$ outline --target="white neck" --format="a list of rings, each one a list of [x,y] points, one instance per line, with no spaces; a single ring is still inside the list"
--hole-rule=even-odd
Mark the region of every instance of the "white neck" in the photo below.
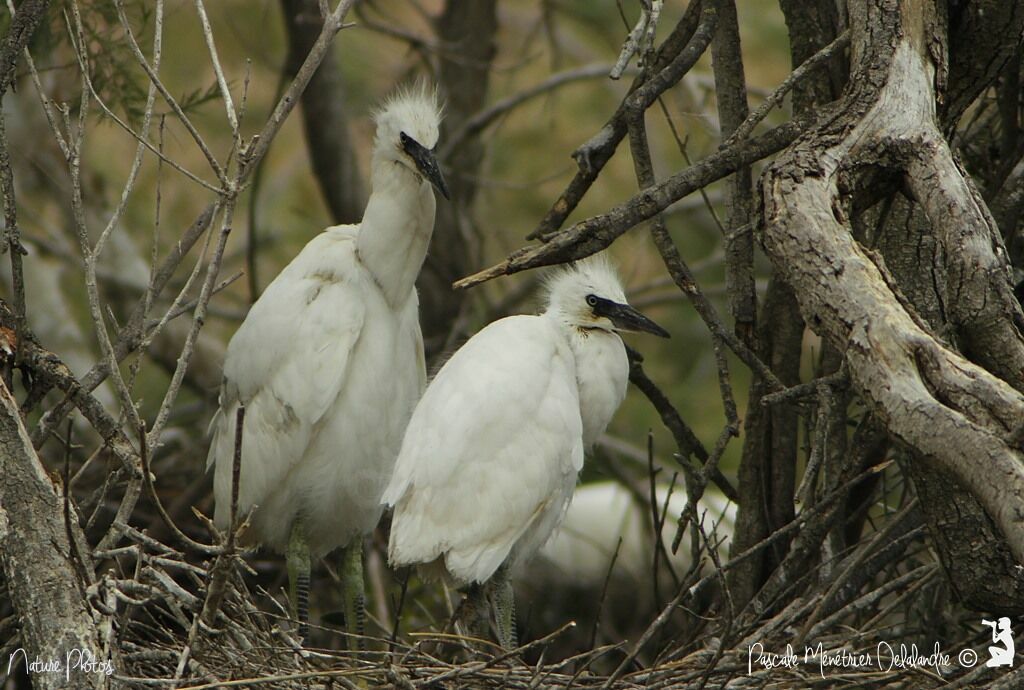
[[[357,237],[357,251],[361,262],[373,276],[391,306],[397,309],[404,305],[412,291],[426,255],[435,220],[435,199],[431,185],[405,166],[375,155],[372,164],[372,190]]]
[[[591,446],[604,431],[625,396],[628,378],[628,362],[623,342],[617,333],[597,328],[583,330],[555,316],[565,331],[576,362],[576,375],[580,398],[580,411],[583,424],[583,440],[586,447]]]

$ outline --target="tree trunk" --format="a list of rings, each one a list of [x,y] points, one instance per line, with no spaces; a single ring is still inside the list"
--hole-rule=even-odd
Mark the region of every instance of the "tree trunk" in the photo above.
[[[1020,448],[1012,440],[1024,416],[1024,397],[1018,391],[1024,371],[1024,341],[1018,327],[1024,320],[1013,296],[1005,248],[981,198],[952,154],[940,127],[937,104],[946,100],[947,62],[945,4],[924,0],[863,0],[850,3],[852,76],[842,101],[772,164],[761,179],[764,208],[763,244],[777,271],[793,286],[800,308],[810,327],[846,354],[854,386],[892,435],[910,448],[917,470],[940,468],[968,489],[987,513],[1018,563],[1024,563],[1024,467]],[[895,178],[920,205],[925,229],[946,255],[944,291],[949,320],[971,363],[933,331],[912,306],[880,255],[853,241],[850,217],[873,203]],[[964,593],[969,603],[985,608],[1021,606],[1020,576],[1008,572],[1002,598]],[[967,553],[941,551],[949,569],[955,573]],[[967,550],[992,549],[999,540],[979,536]],[[959,508],[946,493],[940,507],[948,516]],[[982,79],[987,72],[962,75],[969,80]],[[961,94],[959,83],[949,90]]]
[[[85,666],[90,659],[101,665],[110,663],[99,639],[85,589],[92,567],[88,554],[82,554],[74,544],[84,544],[75,512],[64,503],[62,493],[39,462],[19,415],[17,403],[6,387],[0,383],[0,472],[4,478],[0,485],[0,554],[11,600],[19,616],[22,648],[26,662],[55,662],[57,671],[29,673],[35,688],[96,688],[105,686],[107,677],[102,665],[89,670]],[[16,649],[12,657],[16,666],[21,654]]]

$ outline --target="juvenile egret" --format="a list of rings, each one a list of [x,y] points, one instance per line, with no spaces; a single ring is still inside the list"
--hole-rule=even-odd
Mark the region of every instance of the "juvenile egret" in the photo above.
[[[531,584],[567,582],[577,587],[601,590],[614,557],[613,585],[618,579],[635,589],[635,583],[649,577],[656,547],[653,539],[651,507],[645,500],[641,500],[628,488],[618,481],[601,481],[583,485],[578,488],[558,530],[543,547],[529,569]],[[689,541],[684,541],[674,555],[671,550],[676,520],[687,504],[687,494],[684,486],[676,486],[670,496],[667,486],[659,484],[655,493],[659,514],[663,509],[667,518],[660,535],[661,541],[675,571],[682,574],[692,565]],[[708,489],[697,505],[698,514],[703,516],[702,526],[709,538],[718,540],[718,553],[722,561],[726,560],[734,528],[736,505]]]
[[[424,86],[393,95],[375,115],[376,133],[372,156],[372,192],[360,224],[330,227],[313,239],[264,291],[229,344],[208,463],[215,466],[216,524],[226,528],[230,511],[235,414],[240,404],[246,406],[237,512],[252,512],[248,538],[286,556],[292,609],[300,622],[300,636],[306,634],[310,561],[344,545],[343,590],[348,631],[358,630],[363,618],[362,535],[373,530],[382,512],[380,498],[391,474],[406,424],[425,385],[424,353],[418,318],[418,300],[414,284],[425,257],[435,220],[434,187],[447,198],[449,193],[434,156],[441,115],[436,95]]]
[[[587,620],[592,617],[594,602],[603,600],[601,620],[631,639],[640,633],[661,609],[653,587],[640,585],[651,584],[656,545],[652,528],[652,513],[647,490],[640,495],[618,481],[605,480],[579,486],[558,529],[528,565],[517,572],[515,578],[516,592],[531,599],[531,620],[538,626],[557,625],[570,618]],[[683,576],[693,564],[689,532],[674,555],[670,548],[676,532],[676,520],[686,506],[688,499],[685,487],[678,483],[669,496],[669,486],[659,483],[655,493],[659,514],[664,510],[666,520],[659,537],[669,564],[677,576]],[[716,545],[721,562],[726,562],[734,530],[736,505],[709,488],[704,493],[697,507],[700,523],[709,540]],[[657,576],[667,592],[675,590],[664,559],[660,558]],[[710,569],[712,560],[705,556],[703,566]]]
[[[492,609],[499,643],[507,648],[515,645],[514,602],[507,570],[528,558],[544,543],[564,514],[583,463],[584,452],[604,430],[626,394],[629,364],[619,330],[644,331],[665,337],[669,334],[627,304],[620,282],[606,259],[596,256],[559,271],[548,282],[548,309],[539,316],[511,316],[488,325],[453,355],[430,384],[411,418],[384,501],[394,508],[388,555],[392,566],[418,565],[427,579],[442,577],[469,588],[462,615],[470,630],[481,634]]]

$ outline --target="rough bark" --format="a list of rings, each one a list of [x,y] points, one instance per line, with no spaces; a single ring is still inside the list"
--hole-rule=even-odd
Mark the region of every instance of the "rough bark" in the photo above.
[[[777,271],[793,286],[801,311],[811,327],[845,353],[854,386],[892,435],[914,450],[914,461],[947,470],[977,499],[994,522],[1018,563],[1024,563],[1024,464],[1012,437],[1024,414],[1024,397],[997,374],[1016,384],[1020,378],[1024,343],[1018,330],[1020,307],[1010,302],[1007,257],[980,198],[952,156],[939,130],[936,109],[945,67],[941,43],[945,10],[926,0],[864,0],[850,3],[853,74],[842,104],[777,159],[762,176],[764,209],[763,244]],[[947,289],[967,303],[951,309],[950,317],[967,348],[989,371],[970,362],[946,345],[911,308],[878,255],[854,242],[849,219],[856,196],[870,189],[879,170],[901,176],[921,204],[934,236],[950,259]]]
[[[949,576],[948,580],[963,600],[985,610],[1000,608],[1020,611],[1019,602],[1024,601],[1024,582],[1018,576],[1012,556],[982,506],[949,472],[929,465],[924,458],[901,463],[901,467],[910,478],[920,499],[929,532]],[[877,246],[902,293],[917,314],[937,333],[951,333],[952,327],[947,316],[946,291],[941,288],[949,283],[945,271],[948,261],[942,244],[938,242],[920,205],[900,195],[887,202],[874,223],[879,229],[870,239]]]
[[[785,402],[766,407],[760,401],[770,391],[756,375],[751,385],[739,475],[740,504],[733,553],[742,553],[794,518],[793,498],[798,448],[798,410],[792,402]],[[757,339],[758,354],[787,386],[798,384],[804,324],[792,292],[777,274],[772,274],[766,291]],[[791,62],[795,69],[833,40],[837,32],[834,19],[834,8],[831,2],[784,2],[780,3],[789,29]],[[731,581],[734,599],[744,604],[751,599],[770,573],[784,558],[788,540],[781,540],[759,558],[751,559],[734,570]],[[837,67],[810,75],[793,88],[793,114],[806,115],[837,97],[841,89]]]
[[[85,593],[85,581],[78,573],[84,569],[91,571],[92,564],[72,547],[71,534],[79,529],[75,513],[66,516],[61,490],[47,474],[37,457],[19,416],[17,403],[6,387],[0,384],[0,468],[3,478],[0,489],[0,554],[11,599],[19,615],[22,645],[27,660],[56,661],[62,670],[30,674],[36,689],[57,688],[94,688],[105,686],[106,675],[102,672],[83,670],[86,657],[102,663],[106,659]],[[75,541],[85,543],[80,533]]]
[[[365,202],[365,194],[349,132],[346,92],[340,64],[336,56],[328,55],[320,64],[301,97],[303,127],[308,149],[316,179],[335,223],[354,223],[360,220]],[[289,79],[294,78],[321,32],[323,21],[318,0],[281,0],[284,14],[289,46],[286,73]]]
[[[473,225],[471,209],[477,193],[476,179],[485,151],[484,143],[476,134],[462,139],[441,164],[445,169],[451,193],[451,201],[439,200],[431,249],[417,283],[420,295],[420,311],[423,332],[428,361],[442,350],[463,306],[467,295],[451,291],[452,282],[480,264],[481,236]],[[465,2],[450,0],[436,22],[436,33],[444,48],[439,57],[439,87],[445,100],[445,117],[442,124],[441,141],[445,142],[464,127],[468,120],[483,109],[487,100],[491,65],[497,50],[496,39],[498,24],[496,0]]]
[[[728,198],[725,227],[728,234],[725,241],[726,264],[726,283],[737,335],[752,346],[757,304],[755,292],[753,264],[753,234],[740,230],[749,224],[754,214],[752,188],[752,176],[750,166],[742,166],[728,180]],[[722,141],[726,140],[743,122],[749,113],[737,15],[735,2],[721,2],[717,30],[711,48]]]
[[[744,423],[743,447],[738,477],[740,499],[731,553],[739,554],[760,542],[776,529],[788,523],[793,517],[794,474],[798,447],[797,407],[790,402],[765,407],[760,400],[770,391],[761,378],[757,376],[751,385],[748,407]],[[758,353],[786,386],[799,384],[799,369],[804,325],[791,290],[774,275],[768,285],[759,318]],[[784,558],[787,540],[778,540],[758,558],[752,558],[734,568],[730,578],[731,593],[735,601],[744,604],[752,598],[769,573]]]

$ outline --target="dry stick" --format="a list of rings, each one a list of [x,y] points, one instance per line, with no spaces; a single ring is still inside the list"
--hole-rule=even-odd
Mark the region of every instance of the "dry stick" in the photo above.
[[[567,84],[588,79],[601,77],[607,74],[610,68],[606,63],[587,65],[557,73],[536,84],[497,102],[469,118],[458,131],[449,136],[438,156],[439,160],[447,159],[454,150],[466,139],[484,130],[505,114],[534,98],[557,89]]]
[[[528,239],[544,238],[550,241],[554,233],[575,208],[626,133],[625,110],[621,107],[600,133],[577,151],[585,153],[591,169],[581,169],[569,186]],[[805,117],[774,129],[748,143],[752,148],[761,148],[761,144],[768,144],[771,149],[756,157],[739,161],[727,171],[698,184],[690,184],[679,176],[691,173],[704,166],[715,154],[664,181],[655,191],[659,196],[666,188],[679,186],[668,201],[655,200],[659,207],[646,215],[635,217],[630,213],[627,219],[618,219],[612,212],[577,224],[566,232],[578,231],[584,223],[590,223],[596,231],[604,230],[605,223],[613,224],[617,236],[633,225],[663,209],[673,202],[742,167],[787,147],[810,122]],[[742,150],[742,145],[753,129],[766,115],[772,106],[780,102],[791,89],[809,73],[849,43],[848,31],[806,61],[772,92],[764,104],[748,116],[727,141],[720,146],[720,153]],[[494,277],[503,272],[514,272],[531,266],[516,267],[510,256],[510,270],[491,273],[496,267],[457,282],[456,287],[463,288]],[[651,202],[638,195],[626,204],[637,206]],[[600,249],[611,243],[612,238],[604,241]],[[776,146],[771,145],[772,140],[783,140]],[[695,2],[690,4],[688,10],[696,6]],[[622,205],[612,211],[620,211]]]
[[[581,221],[566,230],[544,237],[546,243],[520,248],[500,263],[457,281],[452,285],[457,289],[464,289],[497,277],[529,269],[583,258],[604,249],[631,228],[663,211],[672,204],[687,195],[730,174],[738,168],[760,160],[781,150],[793,142],[810,123],[810,118],[798,118],[777,127],[762,135],[717,152],[652,186],[644,189],[630,199],[606,212]]]
[[[879,471],[874,468],[869,468],[826,494],[819,502],[803,511],[789,522],[776,530],[756,544],[738,554],[731,556],[728,562],[722,565],[722,572],[726,572],[759,553],[779,540],[790,535],[812,519],[816,518],[827,509],[830,503],[843,494],[858,482]],[[715,573],[704,577],[688,589],[692,596],[697,596],[719,575]]]
[[[229,235],[231,231],[236,195],[224,199],[222,222],[217,245],[208,265],[205,277],[201,287],[190,330],[187,335],[173,375],[149,435],[149,443],[155,447],[158,443],[161,434],[179,390],[184,380],[184,375],[198,338],[199,331],[205,322],[206,311],[221,264]]]
[[[710,300],[703,294],[690,270],[682,259],[668,232],[663,225],[653,224],[651,230],[652,237],[666,266],[680,290],[687,296],[715,339],[724,343],[749,367],[764,379],[769,389],[775,391],[786,388],[765,363],[745,344],[736,337],[724,324]]]
[[[534,231],[526,239],[535,239],[557,230],[576,207],[591,186],[626,134],[626,117],[629,112],[643,111],[659,95],[676,83],[689,71],[706,49],[711,39],[715,17],[704,16],[701,11],[703,3],[710,0],[692,1],[670,36],[662,44],[653,68],[665,77],[655,84],[647,84],[640,78],[634,81],[630,91],[600,131],[573,153],[579,169],[573,179]]]
[[[239,168],[240,182],[246,179],[250,170],[262,160],[275,136],[289,114],[298,102],[299,98],[328,51],[333,38],[343,27],[343,20],[355,0],[341,0],[336,9],[324,21],[320,34],[292,82],[278,102],[260,133],[254,137],[250,144],[247,159]]]
[[[398,600],[395,609],[393,619],[392,630],[388,644],[388,650],[394,656],[402,613],[411,576],[411,568],[407,568],[402,583]]]
[[[151,66],[137,43],[124,9],[123,0],[115,0],[118,17],[130,47],[138,63],[146,73],[151,83],[160,93],[164,100],[182,123],[206,158],[208,163],[221,184],[226,190],[229,186],[229,182],[224,170],[210,150],[206,143],[177,101],[161,81],[154,66]]]
[[[483,662],[477,662],[442,673],[420,681],[417,685],[424,686],[434,686],[448,680],[479,672],[490,668],[507,659],[522,656],[523,652],[548,643],[566,631],[576,627],[575,621],[569,621],[550,633],[542,637],[511,650],[506,651]]]
[[[72,137],[71,157],[67,161],[72,184],[72,215],[83,261],[87,300],[94,331],[103,357],[107,362],[122,408],[134,428],[139,428],[141,421],[130,392],[118,367],[103,312],[96,276],[96,264],[98,256],[113,225],[109,224],[104,230],[95,248],[91,246],[83,199],[80,171],[82,145],[85,137],[91,90],[90,85],[88,59],[85,46],[85,33],[78,3],[74,0],[71,4],[73,23],[68,21],[69,38],[82,74],[82,91],[76,135]],[[147,102],[147,110],[151,116],[153,102],[151,98]],[[138,485],[134,491],[126,492],[125,498],[137,495]],[[159,31],[155,39],[155,46],[160,47]],[[135,163],[140,162],[141,151],[136,154]],[[122,201],[126,201],[126,195],[122,195]],[[130,177],[129,182],[135,184]]]
[[[688,463],[691,455],[702,461],[707,461],[710,455],[664,393],[647,375],[642,366],[643,358],[639,352],[627,346],[627,352],[630,363],[630,382],[642,392],[659,414],[665,427],[670,431],[680,452],[672,455],[686,475],[694,471]],[[729,500],[738,503],[738,493],[726,477],[716,468],[709,477]]]
[[[143,471],[143,477],[146,489],[156,509],[159,516],[165,525],[184,546],[204,555],[218,555],[223,551],[222,547],[203,544],[195,541],[182,532],[165,509],[155,488],[154,479],[150,468],[148,448],[146,437],[145,427],[140,429],[140,454]]]
[[[251,183],[249,190],[245,255],[245,262],[250,304],[254,304],[260,295],[259,276],[257,258],[259,246],[258,226],[259,210],[259,199],[265,167],[262,162],[253,167]],[[274,94],[274,102],[281,98],[287,82],[286,72],[282,70],[279,75]]]
[[[102,96],[95,88],[90,78],[88,82],[93,100],[97,103],[105,116],[110,119],[140,144],[160,160],[173,168],[190,180],[207,190],[216,194],[220,193],[220,188],[204,180],[197,175],[164,154],[161,150],[145,139],[107,105]],[[55,133],[59,137],[59,130],[54,129]]]
[[[232,464],[232,479],[230,513],[230,528],[228,536],[228,546],[229,552],[235,545],[235,531],[237,527],[237,516],[241,467],[243,432],[246,409],[245,405],[239,405],[236,413],[235,440]]]
[[[78,408],[84,417],[94,428],[115,457],[130,471],[137,471],[136,459],[137,455],[131,443],[117,422],[94,397],[84,390],[70,370],[57,355],[41,347],[26,332],[26,337],[23,365],[32,372],[33,377],[43,380],[64,392],[70,406]],[[0,299],[0,325],[13,324],[15,316],[6,304]]]
[[[2,376],[7,387],[13,390],[13,370],[21,363],[26,319],[26,303],[22,257],[28,253],[21,243],[18,225],[14,181],[6,134],[6,117],[0,111],[0,190],[2,190],[4,222],[4,238],[0,246],[0,253],[9,251],[13,288],[15,318],[13,324],[14,339],[13,346],[13,357],[9,360],[10,368],[5,360]]]
[[[197,298],[171,308],[162,320],[150,320],[146,327],[151,329],[145,341],[144,346],[149,344],[155,336],[158,329],[168,322],[194,309],[197,305],[199,300]],[[216,294],[222,291],[244,275],[243,271],[238,271],[228,277],[222,280],[213,288],[212,293]]]
[[[828,442],[829,426],[836,407],[836,402],[829,385],[819,384],[818,391],[819,402],[817,408],[813,435],[814,443],[807,461],[801,481],[795,492],[795,497],[798,502],[805,505],[809,504],[812,500],[818,472],[821,464],[824,459]]]
[[[672,543],[671,549],[673,553],[677,552],[684,532],[691,518],[697,515],[696,506],[703,494],[707,484],[709,471],[717,468],[718,463],[725,451],[730,440],[738,434],[738,429],[735,424],[727,422],[720,432],[714,448],[704,469],[695,478],[692,487],[688,487],[688,493],[687,504],[681,513],[677,522],[677,531]]]
[[[606,571],[602,586],[594,621],[588,646],[589,649],[593,649],[596,643],[596,639],[600,626],[602,613],[611,577],[622,546],[622,537],[620,535]]]
[[[193,618],[186,641],[179,656],[174,678],[175,682],[181,678],[192,654],[200,627],[204,626],[209,629],[213,627],[224,598],[235,557],[235,548],[236,532],[245,528],[237,525],[237,507],[245,407],[240,405],[236,415],[235,440],[233,457],[230,520],[226,541],[210,572],[210,583],[207,589],[201,609]]]
[[[751,166],[742,166],[731,175],[726,184],[725,278],[730,311],[733,317],[733,330],[747,346],[755,347],[755,333],[757,302],[754,273],[754,245],[752,233],[738,232],[742,228],[749,228],[756,214],[753,205]],[[711,45],[713,73],[721,134],[726,137],[735,130],[749,113],[747,91],[740,45],[739,27],[735,0],[725,0],[721,6],[719,26]]]
[[[655,604],[660,607],[661,601],[658,577],[658,568],[659,560],[664,548],[660,538],[658,507],[658,502],[656,492],[656,478],[657,471],[654,465],[653,429],[648,429],[647,440],[647,468],[649,497],[648,501],[651,512],[653,534],[654,538],[654,549],[652,559],[652,584]],[[670,562],[666,555],[666,563]]]
[[[182,260],[196,242],[206,231],[219,205],[215,203],[208,206],[182,236],[162,263],[151,290],[155,299],[167,284]],[[145,322],[144,301],[140,300],[121,332],[114,346],[118,361],[122,359],[139,345],[144,334]],[[31,437],[34,447],[39,448],[75,404],[70,399],[57,405],[42,416]],[[106,360],[101,359],[80,380],[74,379],[75,386],[81,389],[83,395],[93,400],[88,394],[105,380],[109,372]],[[84,415],[96,426],[89,414],[82,410]]]
[[[92,254],[95,258],[100,255],[109,236],[120,221],[126,208],[128,199],[134,187],[145,151],[145,146],[140,143],[136,148],[127,179],[122,190],[121,196],[106,226],[101,233],[92,250]],[[155,71],[159,71],[162,54],[163,16],[163,0],[157,0],[154,17],[153,63]],[[156,91],[152,83],[148,90],[139,136],[142,141],[148,140],[154,106]],[[88,72],[83,69],[83,73],[88,80]]]
[[[668,108],[665,104],[663,98],[659,97],[657,102],[687,168],[693,165],[687,146],[686,140],[680,135]],[[717,210],[711,200],[705,186],[697,190],[703,203],[716,226],[724,237],[728,239],[731,235],[730,231],[724,226]],[[723,248],[722,253],[722,259],[728,269],[727,258],[727,253]]]
[[[812,553],[819,548],[830,527],[838,517],[839,506],[830,506],[813,526],[801,531],[790,547],[788,552],[781,562],[755,596],[747,603],[741,615],[748,613],[756,617],[770,608],[772,602],[794,587],[806,576],[808,563]],[[832,502],[823,499],[815,505]],[[845,474],[841,473],[835,480],[840,481]]]
[[[749,114],[746,118],[726,140],[722,145],[722,148],[733,145],[739,141],[748,137],[759,122],[765,118],[772,108],[779,106],[788,92],[812,70],[826,63],[835,53],[849,45],[850,39],[849,30],[845,30],[842,34],[805,61],[790,74],[765,100],[759,107]]]
[[[6,92],[16,77],[16,64],[18,56],[25,47],[46,13],[49,4],[49,0],[24,0],[13,15],[3,46],[0,50],[0,99]]]
[[[763,369],[768,370],[749,348],[724,326],[707,298],[703,295],[685,264],[676,252],[675,271],[672,263],[666,255],[667,245],[674,249],[662,216],[656,215],[651,223],[651,233],[674,279],[682,271],[689,276],[688,290],[680,287],[689,296],[714,336],[714,347],[721,395],[727,423],[716,445],[716,452],[710,456],[704,468],[687,487],[688,496],[687,507],[680,516],[680,526],[673,541],[672,550],[676,550],[681,540],[684,525],[696,512],[696,505],[701,498],[708,482],[708,477],[717,470],[717,465],[729,441],[739,434],[739,421],[732,390],[727,361],[720,345],[724,341],[738,354],[740,349],[746,352],[750,361],[760,363]],[[655,184],[653,169],[645,126],[642,113],[631,120],[629,126],[629,138],[636,176],[640,187],[647,187]]]
[[[862,612],[870,605],[876,603],[892,591],[897,591],[903,588],[892,586],[892,576],[881,572],[882,566],[876,572],[882,576],[881,584],[873,590],[857,598],[852,598],[856,591],[851,594],[851,598],[809,629],[803,639],[818,639],[828,629],[837,624],[844,617]],[[902,591],[896,600],[891,601],[865,624],[861,626],[861,630],[871,630],[901,604],[903,600],[910,597],[917,588],[927,583],[922,581],[910,589]],[[926,527],[919,525],[893,542],[907,542],[924,536]],[[929,577],[939,572],[936,564],[925,564],[924,568],[933,569],[926,575]],[[821,602],[820,606],[832,602]],[[913,576],[907,579],[914,580]]]
[[[124,494],[109,528],[96,546],[96,550],[102,551],[110,549],[122,534],[121,526],[127,524],[130,517],[133,512],[141,494],[142,484],[141,472],[134,472],[129,475]]]
[[[661,611],[655,619],[648,627],[626,657],[613,672],[602,686],[602,690],[613,687],[615,682],[635,659],[641,650],[654,635],[664,626],[675,609],[690,590],[685,587],[679,587],[675,596]]]
[[[773,405],[796,401],[800,401],[800,399],[817,395],[819,387],[823,385],[833,387],[846,384],[848,380],[848,370],[845,360],[837,371],[804,383],[798,384],[761,397],[760,404],[765,405]]]
[[[2,193],[4,209],[4,239],[0,246],[0,254],[9,250],[11,266],[16,318],[14,329],[15,336],[13,366],[17,366],[21,361],[23,333],[26,317],[26,307],[22,258],[27,253],[21,243],[17,217],[14,181],[6,135],[6,124],[4,115],[0,111],[0,189]],[[15,78],[17,57],[23,50],[45,14],[49,4],[49,0],[25,0],[12,19],[0,53],[0,101]],[[6,379],[9,372],[3,372]]]
[[[226,591],[226,585],[236,553],[237,532],[245,527],[238,524],[238,501],[242,456],[243,435],[245,415],[245,406],[239,406],[236,414],[234,444],[232,464],[232,481],[231,490],[230,519],[225,545],[222,552],[218,557],[212,569],[211,579],[203,608],[199,617],[203,625],[212,628]]]
[[[718,636],[721,641],[731,638],[733,628],[735,624],[735,607],[717,550],[718,544],[712,544],[705,533],[701,524],[697,524],[696,528],[704,540],[709,556],[713,563],[728,609],[724,617],[725,625]],[[725,643],[720,643],[715,650],[712,659],[707,665],[699,686],[699,690],[703,690],[710,679],[711,674],[723,658],[726,648]]]
[[[67,439],[65,447],[62,478],[61,494],[65,532],[69,546],[69,559],[72,563],[78,577],[78,582],[91,586],[95,583],[95,574],[88,545],[80,541],[85,538],[80,529],[76,530],[78,517],[73,505],[70,486],[70,465],[72,446],[73,422],[69,418],[67,426]]]
[[[61,132],[58,120],[54,112],[52,101],[46,96],[36,66],[27,46],[23,52],[35,88],[48,123],[62,153],[66,158],[69,154],[70,149],[67,140]],[[7,0],[7,6],[12,15],[15,13],[14,5],[12,0]]]
[[[153,294],[153,283],[157,271],[159,252],[160,225],[162,201],[163,162],[158,157],[155,184],[154,218],[147,285],[143,297],[143,311],[148,314],[152,306]],[[143,352],[139,351],[130,366],[129,387],[133,389],[143,362]],[[162,152],[164,147],[165,115],[160,115],[158,131],[158,150]]]
[[[239,128],[239,120],[234,105],[232,97],[219,60],[211,26],[202,0],[195,0],[195,6],[201,22],[203,34],[214,70],[219,90],[225,106],[227,118],[231,127],[234,144],[236,148],[241,148],[241,136]]]

